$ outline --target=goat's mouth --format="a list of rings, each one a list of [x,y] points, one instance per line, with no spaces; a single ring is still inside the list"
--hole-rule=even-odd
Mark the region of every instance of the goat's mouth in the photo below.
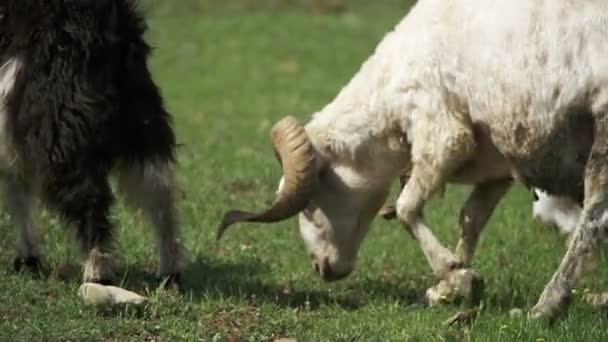
[[[326,282],[333,282],[341,280],[346,278],[353,272],[351,270],[344,272],[338,272],[332,269],[328,261],[326,256],[321,263],[313,259],[312,266],[316,273],[320,275],[322,279]]]
[[[342,280],[346,278],[350,275],[350,272],[346,273],[324,273],[321,275],[322,279],[326,282],[336,282]]]

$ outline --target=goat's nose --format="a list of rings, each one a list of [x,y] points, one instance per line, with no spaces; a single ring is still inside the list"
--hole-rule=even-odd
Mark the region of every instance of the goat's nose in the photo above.
[[[340,280],[348,276],[349,273],[338,273],[333,271],[330,265],[327,256],[320,265],[317,261],[313,262],[315,269],[321,276],[323,280],[328,282]]]

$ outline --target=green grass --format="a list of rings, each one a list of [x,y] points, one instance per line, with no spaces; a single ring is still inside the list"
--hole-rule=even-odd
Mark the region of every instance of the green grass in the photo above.
[[[250,224],[230,231],[219,247],[213,238],[223,210],[233,207],[259,208],[273,200],[273,192],[280,173],[269,144],[268,131],[271,123],[287,113],[304,119],[330,101],[356,71],[387,30],[391,29],[405,12],[407,1],[354,1],[347,12],[338,15],[312,16],[298,8],[258,8],[251,11],[201,8],[184,0],[180,9],[162,2],[150,6],[150,41],[156,48],[151,65],[174,118],[181,148],[179,152],[179,182],[186,196],[178,203],[183,237],[193,262],[185,275],[185,294],[156,290],[153,274],[156,261],[151,233],[143,219],[119,206],[114,213],[119,227],[118,251],[122,259],[124,286],[150,294],[152,300],[143,307],[100,310],[84,306],[77,296],[80,274],[64,270],[42,279],[12,272],[14,231],[5,213],[0,218],[0,341],[65,340],[166,341],[267,340],[279,337],[295,337],[302,341],[345,340],[454,341],[560,341],[606,340],[606,315],[576,301],[566,318],[552,326],[508,316],[512,307],[530,309],[564,253],[563,238],[531,221],[531,195],[517,186],[500,205],[483,236],[474,266],[487,280],[482,313],[468,329],[444,328],[441,323],[459,309],[456,305],[429,309],[421,300],[425,290],[436,283],[418,246],[396,223],[376,221],[361,250],[356,271],[348,280],[326,285],[312,271],[294,220],[268,226]],[[458,235],[457,215],[469,189],[451,186],[445,197],[432,202],[426,211],[432,227],[444,242],[453,248]],[[46,264],[54,270],[79,262],[70,234],[47,213],[40,217]],[[606,288],[606,269],[600,269],[582,283],[579,290]]]

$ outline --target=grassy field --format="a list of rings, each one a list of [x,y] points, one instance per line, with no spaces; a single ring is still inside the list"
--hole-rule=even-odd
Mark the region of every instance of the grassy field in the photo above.
[[[215,228],[224,210],[231,207],[259,208],[271,201],[280,172],[271,150],[268,135],[269,126],[284,114],[293,114],[304,120],[334,97],[372,51],[387,30],[391,29],[407,10],[408,1],[354,1],[345,12],[314,17],[305,7],[217,8],[183,0],[182,7],[168,6],[168,1],[146,4],[150,14],[150,41],[156,48],[151,67],[174,117],[181,148],[179,152],[179,182],[184,192],[179,208],[184,240],[193,261],[184,277],[185,292],[158,291],[153,276],[156,261],[151,231],[143,219],[119,206],[114,213],[119,229],[118,250],[123,266],[124,286],[151,295],[150,302],[141,308],[119,308],[103,311],[83,305],[76,292],[79,285],[78,254],[67,231],[46,212],[40,218],[46,265],[54,271],[42,278],[12,272],[14,231],[5,213],[0,218],[0,341],[176,341],[271,340],[278,337],[292,337],[302,341],[357,341],[380,340],[417,341],[578,341],[607,340],[607,317],[576,300],[567,317],[553,326],[527,321],[525,317],[511,318],[508,313],[514,307],[530,309],[557,265],[564,251],[563,237],[531,221],[531,195],[519,186],[512,190],[494,215],[481,242],[475,266],[487,280],[481,313],[472,325],[465,328],[446,328],[441,323],[459,309],[456,305],[429,309],[422,300],[425,289],[436,283],[421,252],[414,241],[395,223],[376,221],[361,250],[356,273],[340,283],[324,284],[313,272],[299,237],[295,220],[264,227],[253,225],[230,231],[219,247],[214,240]],[[444,242],[453,247],[458,236],[457,215],[469,189],[452,186],[444,198],[435,200],[426,210],[431,225]],[[608,277],[604,266],[580,284],[577,295],[589,289],[606,288]]]

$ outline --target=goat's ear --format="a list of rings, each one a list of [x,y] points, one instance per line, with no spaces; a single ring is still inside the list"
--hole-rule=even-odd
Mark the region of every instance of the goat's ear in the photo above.
[[[323,155],[319,153],[315,149],[315,159],[317,178],[320,180],[326,177],[326,176],[329,171],[329,162],[325,159]]]

